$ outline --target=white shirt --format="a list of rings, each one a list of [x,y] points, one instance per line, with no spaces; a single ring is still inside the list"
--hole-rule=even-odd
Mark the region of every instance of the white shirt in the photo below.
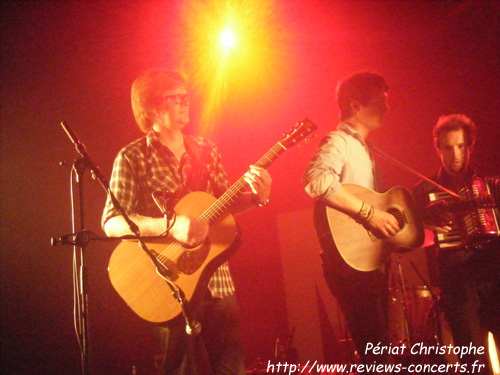
[[[339,189],[342,183],[350,183],[359,185],[375,191],[374,163],[370,156],[369,149],[359,133],[347,123],[340,123],[335,131],[328,133],[322,141],[319,147],[305,171],[303,178],[303,184],[307,193],[314,198],[328,199],[334,195]]]

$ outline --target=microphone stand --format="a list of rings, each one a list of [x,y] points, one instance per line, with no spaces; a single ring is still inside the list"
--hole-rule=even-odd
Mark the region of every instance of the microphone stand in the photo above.
[[[435,338],[438,344],[443,345],[442,330],[442,326],[439,317],[441,310],[440,301],[440,297],[436,295],[430,285],[422,275],[419,271],[416,265],[411,261],[409,263],[425,287],[429,292],[432,298],[433,302],[434,302],[427,318],[427,320],[434,317]],[[427,321],[425,326],[427,329]]]
[[[409,324],[411,323],[408,308],[408,303],[406,291],[406,287],[402,267],[401,260],[401,256],[397,256],[398,275],[400,283],[401,295],[402,300],[401,301],[401,306],[403,310],[403,314],[404,332],[406,336],[406,339],[403,338],[402,343],[403,345],[406,342],[409,348],[413,342],[413,327]]]
[[[396,165],[416,176],[435,186],[439,189],[445,192],[454,198],[461,199],[460,195],[459,195],[427,177],[406,165],[402,163],[375,147],[371,145],[368,147],[376,154],[382,157]]]
[[[83,176],[86,169],[90,169],[93,178],[98,180],[110,198],[117,211],[123,216],[134,236],[127,236],[123,237],[137,239],[140,246],[150,257],[162,277],[166,281],[174,296],[181,306],[184,317],[187,325],[186,330],[188,334],[197,335],[201,328],[200,324],[190,317],[187,310],[187,302],[183,291],[167,275],[171,273],[165,265],[159,262],[152,252],[148,249],[140,233],[138,226],[130,219],[110,189],[108,182],[88,154],[84,145],[64,120],[61,126],[82,158],[75,160],[71,170],[76,172],[76,180],[78,187],[78,201],[80,230],[76,231],[76,211],[74,201],[72,203],[72,233],[59,237],[51,237],[51,246],[62,245],[74,245],[74,266],[75,302],[75,328],[81,351],[82,365],[82,375],[89,375],[90,350],[88,324],[88,295],[87,291],[88,281],[85,260],[85,249],[92,239],[107,241],[112,240],[119,240],[123,238],[103,238],[92,236],[91,232],[85,229],[84,202],[84,191]],[[71,195],[74,200],[72,188]]]
[[[77,220],[77,216],[73,191],[73,179],[71,183],[72,211],[72,234],[56,238],[51,239],[52,246],[60,245],[73,245],[73,270],[75,315],[74,318],[75,329],[80,347],[81,358],[82,362],[82,374],[89,375],[89,365],[90,351],[88,325],[88,296],[87,289],[88,283],[87,270],[85,262],[85,249],[90,241],[90,233],[85,230],[85,218],[83,206],[84,188],[83,179],[83,175],[87,167],[85,159],[81,158],[74,161],[72,168],[72,176],[74,174],[76,183],[78,184],[78,202],[79,220]],[[79,221],[80,227],[80,231],[76,232],[77,221]]]

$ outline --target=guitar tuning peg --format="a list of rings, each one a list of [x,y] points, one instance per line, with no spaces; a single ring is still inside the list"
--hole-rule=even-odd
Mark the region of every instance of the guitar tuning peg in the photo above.
[[[317,134],[312,134],[311,136],[304,139],[304,142],[307,143],[311,142],[313,139],[317,137]]]

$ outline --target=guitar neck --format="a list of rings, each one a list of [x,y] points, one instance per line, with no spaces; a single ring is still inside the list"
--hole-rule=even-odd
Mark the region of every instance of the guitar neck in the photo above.
[[[232,204],[241,196],[248,186],[244,179],[243,175],[218,199],[199,217],[199,220],[207,222],[211,224],[227,211]],[[267,169],[287,148],[280,142],[278,142],[254,165],[260,166]]]

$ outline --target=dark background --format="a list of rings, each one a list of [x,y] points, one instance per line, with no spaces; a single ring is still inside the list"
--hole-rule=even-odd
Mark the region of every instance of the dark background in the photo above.
[[[78,156],[58,123],[65,119],[85,144],[90,155],[107,178],[118,149],[141,135],[134,124],[129,101],[131,81],[144,69],[169,65],[179,58],[179,40],[184,32],[178,11],[183,2],[124,1],[4,2],[1,6],[1,274],[2,374],[79,374],[80,358],[73,327],[72,248],[50,246],[50,237],[71,233],[70,179],[69,168],[57,165],[62,159],[70,163]],[[490,175],[499,173],[500,63],[500,7],[497,1],[362,2],[361,1],[276,1],[283,51],[275,50],[280,62],[258,67],[267,74],[256,84],[227,96],[211,137],[219,146],[231,182],[236,180],[296,122],[306,116],[317,122],[319,137],[334,128],[338,115],[334,103],[334,90],[338,78],[366,68],[383,74],[391,85],[390,100],[391,111],[383,128],[373,134],[372,140],[383,150],[427,176],[439,166],[432,144],[431,129],[439,115],[459,112],[467,114],[478,124],[479,134],[474,161],[479,170]],[[320,138],[286,152],[271,169],[274,182],[270,205],[244,214],[239,218],[246,242],[231,261],[243,323],[243,336],[249,364],[257,357],[272,358],[275,339],[288,333],[276,223],[276,214],[310,207],[312,203],[302,190],[300,180],[304,168]],[[146,371],[157,351],[150,324],[132,314],[110,286],[106,268],[113,244],[92,242],[85,252],[89,271],[91,368],[93,374],[127,374],[135,363]],[[101,235],[100,217],[106,196],[98,184],[85,175],[85,227]],[[386,186],[412,186],[418,179],[382,161]],[[204,105],[194,100],[192,132],[196,132],[196,123]]]

